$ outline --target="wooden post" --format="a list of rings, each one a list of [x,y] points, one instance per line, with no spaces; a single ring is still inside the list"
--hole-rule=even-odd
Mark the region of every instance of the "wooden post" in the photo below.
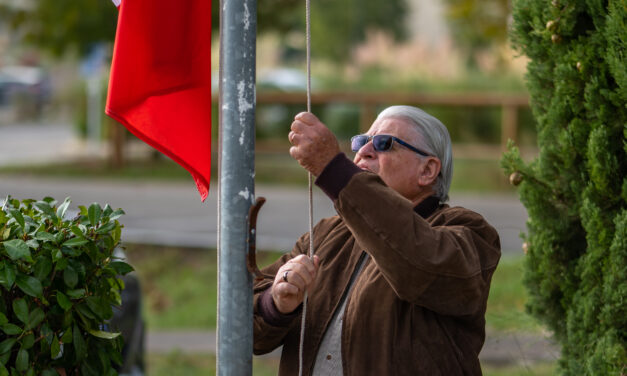
[[[360,106],[360,116],[359,133],[363,134],[366,133],[372,124],[376,116],[375,105],[368,103],[362,103]]]
[[[110,138],[110,161],[112,168],[117,169],[123,168],[125,164],[125,129],[122,125],[115,121],[111,119],[107,121],[111,133]]]

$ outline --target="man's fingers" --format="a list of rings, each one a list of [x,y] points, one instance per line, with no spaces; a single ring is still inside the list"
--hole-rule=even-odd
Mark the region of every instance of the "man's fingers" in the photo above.
[[[302,112],[298,114],[295,117],[296,120],[300,120],[308,125],[313,125],[321,121],[312,113],[308,112]]]
[[[301,121],[297,120],[293,121],[290,128],[293,132],[297,133],[301,133],[305,131],[309,125]]]
[[[305,255],[300,255],[290,261],[294,263],[301,265],[309,271],[313,276],[314,273],[315,275],[316,267],[312,261],[312,259]]]
[[[273,291],[274,290],[277,297],[283,298],[287,298],[295,296],[297,296],[299,292],[300,291],[298,287],[292,284],[286,283],[282,283],[273,287]]]

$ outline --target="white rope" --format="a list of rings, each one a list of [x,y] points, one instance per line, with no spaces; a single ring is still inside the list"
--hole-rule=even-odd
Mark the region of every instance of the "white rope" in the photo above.
[[[306,10],[306,49],[307,83],[307,111],[311,113],[311,39],[310,4],[310,0],[305,0]],[[311,172],[308,172],[308,179],[309,211],[309,257],[313,260],[314,253],[313,236],[313,178]],[[303,376],[303,353],[305,330],[305,323],[307,308],[308,295],[306,291],[303,300],[303,304],[300,333],[299,354],[299,376]]]

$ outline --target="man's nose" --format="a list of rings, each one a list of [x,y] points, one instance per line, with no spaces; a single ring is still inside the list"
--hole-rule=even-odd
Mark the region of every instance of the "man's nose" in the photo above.
[[[374,148],[372,140],[369,140],[364,146],[359,149],[356,155],[359,159],[372,159],[376,157],[376,152]]]

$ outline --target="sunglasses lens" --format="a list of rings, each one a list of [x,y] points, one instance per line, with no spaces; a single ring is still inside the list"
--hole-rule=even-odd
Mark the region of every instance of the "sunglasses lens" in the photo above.
[[[378,135],[374,137],[373,138],[373,145],[375,150],[378,151],[386,151],[390,149],[392,145],[393,139],[391,136],[385,135]]]
[[[358,152],[368,141],[368,136],[364,135],[358,135],[351,138],[351,150],[354,152]]]

